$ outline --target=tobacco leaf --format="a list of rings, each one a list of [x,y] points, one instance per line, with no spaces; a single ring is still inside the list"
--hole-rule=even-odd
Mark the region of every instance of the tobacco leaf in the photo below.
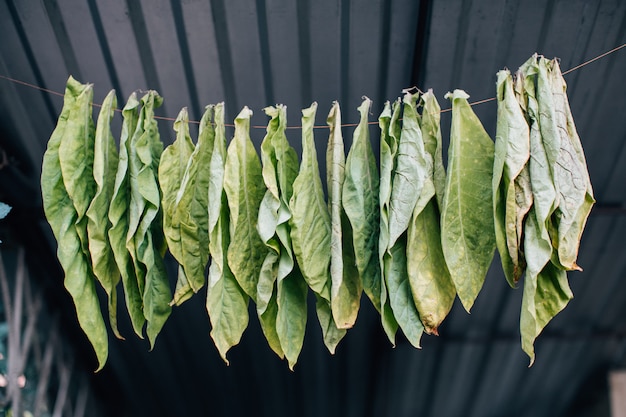
[[[131,256],[126,247],[126,240],[129,227],[129,206],[130,196],[129,163],[130,139],[136,128],[138,121],[140,104],[134,92],[129,98],[122,112],[123,120],[120,142],[119,158],[116,173],[114,187],[109,207],[108,216],[111,226],[108,232],[109,240],[121,278],[124,290],[125,301],[134,331],[139,337],[143,338],[143,328],[145,321],[143,310],[142,294],[139,290],[137,278]]]
[[[468,96],[463,90],[455,90],[452,94],[448,93],[446,97],[452,100],[452,117],[451,136],[448,160],[448,170],[442,210],[442,249],[458,295],[465,309],[469,312],[484,282],[485,277],[495,251],[495,236],[493,216],[492,189],[492,176],[494,161],[494,144],[467,101]]]
[[[185,272],[184,265],[184,252],[189,249],[183,245],[181,234],[180,216],[175,216],[178,209],[178,196],[182,186],[183,178],[194,147],[189,131],[187,109],[183,108],[179,113],[174,124],[174,129],[176,137],[173,143],[166,147],[161,156],[158,171],[158,177],[161,190],[161,196],[163,211],[163,230],[169,250],[179,264],[176,287],[171,305],[180,305],[190,297],[194,292]]]
[[[213,140],[206,141],[202,146],[211,147],[211,155],[208,161],[208,168],[203,165],[202,170],[208,170],[208,189],[207,224],[209,236],[209,249],[211,257],[211,263],[209,267],[206,307],[212,327],[210,334],[223,360],[228,364],[226,354],[231,347],[238,344],[248,324],[248,297],[238,284],[228,265],[227,254],[230,239],[228,201],[224,189],[224,183],[226,152],[226,142],[224,122],[224,103],[220,103],[214,106],[208,106],[203,120],[208,130],[211,122],[210,118],[213,113],[215,127]],[[207,163],[206,156],[202,158],[203,163]],[[211,139],[211,134],[207,133],[207,139]],[[203,138],[200,134],[198,146]]]
[[[425,331],[430,334],[438,334],[437,329],[449,312],[454,301],[456,291],[445,262],[441,246],[440,212],[445,186],[445,171],[442,158],[442,143],[440,128],[440,108],[431,89],[421,97],[423,108],[421,120],[421,130],[425,153],[423,157],[427,170],[422,191],[417,203],[407,230],[407,270],[411,290],[415,304]]]
[[[153,110],[162,104],[162,99],[156,91],[150,91],[141,98],[142,106],[137,126],[131,140],[129,158],[130,192],[130,207],[129,228],[127,238],[127,248],[133,258],[139,288],[142,293],[144,315],[147,322],[146,332],[152,349],[157,337],[171,312],[171,292],[163,258],[167,248],[162,229],[162,218],[160,189],[157,174],[160,158],[163,148]]]
[[[183,247],[181,263],[186,281],[181,283],[181,287],[177,287],[177,291],[181,296],[181,301],[199,291],[205,284],[205,270],[208,262],[209,250],[208,217],[208,192],[211,170],[203,168],[210,164],[214,143],[215,131],[212,125],[214,106],[207,106],[200,123],[198,141],[188,160],[175,201],[175,208],[172,219],[172,224],[178,225],[181,245]]]
[[[380,216],[379,239],[379,263],[381,271],[380,293],[369,296],[381,316],[381,321],[385,332],[391,343],[395,346],[395,336],[398,326],[389,302],[386,280],[389,273],[388,263],[389,227],[389,207],[392,185],[392,175],[398,148],[398,140],[400,133],[399,115],[401,106],[399,100],[393,103],[393,113],[389,102],[386,102],[383,111],[379,117],[379,125],[381,133],[380,140],[380,179],[379,196]]]
[[[426,152],[431,155],[433,162],[433,179],[438,208],[442,206],[445,188],[446,174],[443,162],[442,149],[443,147],[440,126],[440,117],[441,109],[432,90],[430,89],[422,95],[420,99],[423,107],[421,119],[421,128],[422,138]]]
[[[293,184],[298,172],[298,159],[295,150],[289,145],[285,133],[287,120],[286,107],[280,105],[263,109],[270,118],[267,128],[267,133],[261,145],[261,154],[263,166],[263,178],[267,188],[259,209],[259,218],[257,229],[268,250],[260,272],[257,290],[257,313],[262,316],[272,298],[275,283],[276,285],[276,332],[281,348],[289,363],[291,370],[297,361],[303,342],[306,323],[306,301],[307,285],[295,264],[289,222],[292,216],[289,203],[293,193]]]
[[[365,97],[359,109],[360,115],[360,121],[354,132],[352,144],[346,160],[345,170],[346,174],[342,192],[342,201],[345,213],[350,221],[355,258],[360,280],[349,277],[344,278],[345,291],[343,297],[348,301],[344,314],[336,319],[340,322],[354,325],[357,315],[361,296],[362,288],[367,288],[371,294],[380,293],[380,267],[378,261],[378,247],[380,216],[379,201],[378,201],[380,182],[376,161],[371,145],[369,135],[368,114],[372,101]]]
[[[120,275],[110,243],[108,233],[111,226],[108,216],[109,207],[115,184],[115,175],[118,163],[118,154],[114,138],[111,131],[110,124],[118,103],[113,89],[105,98],[98,117],[95,135],[93,173],[93,178],[96,184],[96,192],[87,210],[87,231],[93,270],[94,274],[106,292],[108,299],[109,320],[112,330],[116,337],[123,339],[118,329],[117,322],[117,294],[116,287],[120,280]]]
[[[342,204],[342,194],[345,178],[345,166],[346,162],[343,139],[341,129],[341,113],[338,101],[334,102],[327,118],[327,123],[330,130],[326,156],[327,166],[328,205],[331,219],[331,237],[330,241],[331,259],[330,264],[331,286],[331,293],[330,304],[333,317],[338,328],[343,329],[351,327],[358,312],[358,300],[355,295],[358,290],[358,273],[352,240],[352,233],[351,226]]]
[[[550,260],[552,249],[549,236],[538,224],[533,208],[529,214],[525,227],[525,243],[528,266],[524,280],[524,286],[520,319],[520,328],[522,349],[529,355],[531,367],[535,359],[534,342],[543,329],[554,316],[564,309],[573,295],[568,283],[566,271],[554,264]]]
[[[56,126],[50,137],[43,159],[41,181],[43,204],[44,211],[58,244],[57,256],[65,274],[64,284],[74,302],[79,323],[93,347],[98,361],[97,371],[103,368],[108,356],[108,340],[106,328],[101,312],[89,255],[84,252],[80,235],[77,229],[79,216],[64,182],[60,153],[69,147],[60,147],[63,142],[82,139],[88,143],[93,136],[93,122],[91,122],[91,107],[93,92],[91,85],[83,85],[71,77],[67,81],[64,99],[64,104]],[[69,178],[73,173],[66,170]],[[85,173],[83,166],[80,172]],[[84,157],[84,152],[78,154]],[[86,162],[83,158],[82,163]]]
[[[257,226],[259,207],[265,193],[261,163],[249,135],[251,111],[245,106],[235,120],[235,133],[233,139],[228,147],[225,165],[224,187],[228,201],[230,217],[230,241],[227,254],[229,267],[242,289],[256,302],[259,274],[268,249],[259,236],[257,230]]]
[[[562,76],[557,60],[548,60],[542,57],[539,61],[539,70],[537,82],[540,116],[545,115],[546,129],[544,134],[544,120],[541,121],[543,140],[553,142],[552,148],[557,150],[556,159],[551,162],[553,177],[557,194],[557,206],[553,223],[557,232],[552,238],[558,254],[558,262],[568,270],[582,270],[576,263],[581,236],[588,216],[595,201],[581,143],[574,124],[566,93],[566,84]]]
[[[496,242],[505,276],[510,286],[514,288],[525,270],[522,247],[523,220],[532,204],[532,193],[530,189],[530,178],[527,166],[530,156],[530,129],[523,112],[515,96],[513,78],[508,70],[498,71],[497,90],[498,109],[492,186],[493,194],[493,207]]]
[[[317,103],[313,103],[309,108],[302,110],[302,159],[299,172],[293,183],[293,192],[290,202],[292,217],[290,221],[293,250],[302,273],[310,288],[325,299],[330,301],[330,239],[331,227],[330,216],[327,208],[321,181],[313,132]]]
[[[292,217],[290,221],[292,242],[294,253],[304,279],[316,295],[316,311],[322,330],[324,342],[330,352],[334,353],[336,346],[347,332],[338,329],[333,319],[330,305],[331,293],[330,263],[331,259],[330,243],[331,239],[331,222],[323,191],[314,139],[313,129],[317,107],[317,103],[313,103],[310,107],[302,110],[302,159],[299,172],[293,184],[293,192],[290,202]]]
[[[424,330],[424,327],[421,321],[413,298],[407,270],[406,234],[402,234],[394,246],[390,248],[385,259],[385,266],[388,270],[387,285],[389,293],[390,303],[394,316],[407,339],[414,347],[420,348],[420,340]]]

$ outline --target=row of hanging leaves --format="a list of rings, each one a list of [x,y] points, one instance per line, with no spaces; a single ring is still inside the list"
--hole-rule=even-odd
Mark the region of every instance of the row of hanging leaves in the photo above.
[[[425,93],[406,91],[403,98],[385,105],[379,117],[380,137],[379,168],[370,142],[368,122],[371,101],[365,97],[359,109],[360,116],[347,157],[344,150],[339,103],[334,102],[327,119],[329,130],[326,158],[327,198],[320,175],[313,132],[317,103],[302,111],[302,161],[286,139],[286,106],[279,105],[263,109],[270,118],[259,156],[249,136],[251,111],[246,106],[235,119],[235,135],[227,147],[223,103],[206,106],[195,145],[191,139],[187,111],[183,109],[174,123],[176,140],[164,150],[153,112],[163,101],[156,91],[149,91],[139,101],[133,92],[122,111],[123,123],[118,149],[109,125],[117,105],[113,90],[105,98],[95,127],[92,118],[93,86],[68,79],[63,109],[44,156],[41,181],[45,213],[58,243],[58,258],[65,272],[65,286],[74,299],[78,320],[94,348],[101,370],[108,356],[107,332],[96,292],[96,280],[107,294],[110,327],[118,339],[116,289],[121,280],[132,327],[140,338],[146,333],[152,347],[173,306],[183,303],[206,286],[206,307],[211,324],[211,337],[225,362],[228,350],[239,342],[248,324],[248,302],[252,300],[269,347],[293,369],[303,345],[309,288],[315,295],[316,310],[325,345],[331,353],[355,322],[363,291],[380,314],[382,326],[393,345],[399,327],[412,345],[419,347],[422,333],[434,334],[451,309],[456,295],[468,312],[481,289],[497,245],[506,278],[513,287],[525,273],[521,320],[522,347],[534,361],[533,341],[553,316],[563,309],[571,297],[565,270],[579,269],[575,262],[582,230],[594,200],[582,150],[569,109],[564,83],[557,62],[534,56],[512,77],[508,71],[498,73],[498,119],[495,145],[472,110],[466,93],[458,89],[447,95],[453,105],[447,173],[443,163],[439,105],[432,91]],[[164,263],[167,248],[179,264],[177,281],[172,294]]]

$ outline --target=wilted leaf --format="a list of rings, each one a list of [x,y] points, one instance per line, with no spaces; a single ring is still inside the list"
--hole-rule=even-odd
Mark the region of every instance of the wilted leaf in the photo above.
[[[96,184],[96,192],[86,213],[88,219],[87,230],[89,246],[94,274],[108,295],[108,307],[110,324],[113,332],[118,338],[123,339],[117,328],[117,294],[116,287],[120,280],[120,275],[110,243],[108,233],[111,226],[108,216],[109,205],[113,194],[115,183],[115,175],[118,163],[118,154],[114,138],[111,132],[110,123],[117,105],[115,93],[112,89],[106,97],[102,105],[97,122],[95,137],[93,173],[93,178]]]
[[[57,256],[65,273],[64,283],[74,302],[79,323],[94,348],[98,362],[98,370],[102,369],[108,357],[108,338],[95,287],[95,278],[92,273],[89,255],[85,254],[76,224],[79,217],[65,185],[60,161],[61,143],[68,140],[92,138],[94,133],[87,133],[94,128],[91,119],[91,105],[93,94],[92,86],[81,84],[71,77],[67,81],[63,108],[54,131],[50,138],[43,158],[41,183],[44,211],[58,244]]]
[[[228,247],[228,264],[233,274],[244,291],[256,302],[258,278],[263,261],[268,251],[257,233],[258,210],[265,192],[261,163],[249,135],[250,119],[252,112],[245,106],[235,120],[235,135],[228,148],[225,165],[224,187],[228,200],[230,215],[230,243]]]
[[[331,257],[330,267],[331,283],[331,311],[338,328],[348,328],[352,326],[358,312],[358,300],[355,293],[360,291],[358,287],[358,274],[352,241],[352,231],[342,203],[342,194],[345,178],[345,155],[343,139],[341,131],[341,113],[338,101],[334,102],[327,118],[327,123],[330,129],[326,158],[327,163],[328,204],[331,220],[331,239],[330,243]]]

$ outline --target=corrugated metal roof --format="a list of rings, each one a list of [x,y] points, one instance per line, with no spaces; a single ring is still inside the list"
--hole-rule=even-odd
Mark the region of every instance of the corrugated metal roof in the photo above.
[[[318,101],[318,125],[323,122],[333,100],[341,102],[345,122],[355,122],[361,95],[374,99],[373,121],[386,101],[395,99],[405,87],[433,88],[443,108],[448,106],[443,94],[456,88],[465,89],[474,101],[495,96],[495,73],[502,68],[516,69],[535,52],[560,59],[563,71],[626,42],[626,4],[621,1],[375,0],[329,0],[288,2],[277,0],[148,1],[8,0],[0,3],[0,74],[60,92],[70,74],[81,81],[94,83],[96,103],[113,87],[121,104],[135,89],[157,89],[166,100],[158,115],[172,117],[186,105],[192,119],[199,120],[205,105],[225,100],[228,121],[245,105],[254,110],[253,125],[267,124],[261,108],[276,103],[287,104],[289,125],[299,125],[300,109]],[[626,168],[626,82],[626,48],[567,75],[569,99],[586,155],[598,205],[589,221],[578,258],[585,272],[569,274],[575,298],[537,340],[537,361],[531,369],[519,345],[518,325],[522,291],[508,288],[496,259],[470,316],[457,302],[437,337],[424,337],[421,351],[402,341],[392,350],[379,325],[377,314],[364,298],[358,322],[331,357],[324,348],[313,310],[310,314],[304,349],[295,373],[273,355],[263,339],[258,323],[253,318],[241,344],[231,351],[231,367],[225,367],[211,343],[202,295],[175,309],[152,353],[144,341],[112,341],[111,359],[104,371],[91,379],[110,415],[234,415],[441,416],[584,416],[607,412],[607,370],[626,365],[626,289],[624,285],[626,220],[624,216]],[[11,202],[31,225],[13,225],[18,230],[29,227],[28,239],[50,235],[40,217],[39,176],[42,156],[62,105],[62,97],[0,79],[0,146],[12,159],[11,167],[0,171],[0,200]],[[474,107],[489,133],[495,134],[495,101]],[[57,265],[53,263],[54,242],[49,242],[47,255],[31,253],[31,259],[48,259],[57,275],[44,278],[63,291]],[[170,122],[162,122],[161,133],[166,144],[174,137]],[[315,131],[320,154],[324,151],[326,131]],[[289,141],[299,150],[299,131],[288,130]],[[450,114],[441,115],[445,139],[449,130]],[[253,140],[259,145],[265,130],[253,129]],[[344,137],[349,145],[352,128],[344,128]]]

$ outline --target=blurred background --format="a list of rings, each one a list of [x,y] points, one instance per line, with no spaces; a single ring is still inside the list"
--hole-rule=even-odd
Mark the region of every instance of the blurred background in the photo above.
[[[173,311],[153,349],[134,335],[125,314],[119,313],[124,341],[110,336],[110,355],[106,367],[97,374],[94,354],[78,325],[56,256],[56,244],[43,214],[39,181],[43,153],[62,106],[62,94],[68,76],[94,84],[94,103],[100,103],[109,90],[116,89],[120,109],[132,91],[156,89],[165,99],[157,115],[173,118],[185,106],[193,120],[200,120],[205,105],[225,101],[227,123],[246,105],[254,111],[252,139],[259,146],[267,119],[261,109],[277,103],[287,104],[289,125],[300,125],[300,110],[318,101],[317,125],[323,125],[333,100],[341,102],[344,123],[356,123],[362,95],[373,99],[371,121],[376,121],[385,101],[397,99],[404,87],[432,88],[443,109],[450,107],[444,93],[460,87],[475,101],[495,96],[496,71],[506,67],[514,71],[534,53],[559,58],[563,72],[626,43],[626,3],[620,0],[301,0],[294,2],[279,0],[1,0],[0,5],[0,199],[14,208],[0,223],[0,292],[0,416],[13,399],[33,415],[76,416],[541,416],[619,416],[615,407],[611,415],[611,380],[618,380],[626,363],[626,193],[623,188],[626,180],[626,47],[565,75],[573,115],[583,144],[597,201],[583,236],[578,262],[585,270],[568,274],[575,299],[551,322],[536,342],[537,361],[530,369],[519,339],[519,314],[522,292],[508,287],[496,257],[470,316],[457,301],[437,336],[423,336],[421,350],[414,349],[399,333],[397,346],[392,348],[368,299],[363,297],[358,321],[332,355],[324,348],[312,301],[302,355],[293,373],[267,346],[254,313],[241,343],[229,352],[230,366],[224,365],[211,341],[203,291]],[[491,136],[495,134],[496,102],[492,101],[473,107]],[[328,130],[315,130],[322,173]],[[173,140],[172,121],[160,121],[161,138],[166,145]],[[288,139],[300,152],[300,130],[288,130]],[[442,128],[447,149],[450,113],[442,113]],[[374,148],[378,152],[378,127],[370,127]],[[351,144],[352,126],[343,129],[346,148]],[[122,116],[116,115],[112,125],[118,138]],[[176,268],[170,262],[172,286]]]

